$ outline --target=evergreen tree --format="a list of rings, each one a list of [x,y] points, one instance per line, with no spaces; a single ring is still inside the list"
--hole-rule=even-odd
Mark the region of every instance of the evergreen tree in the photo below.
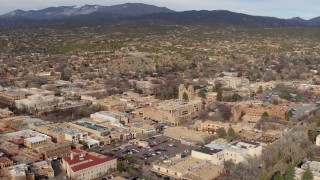
[[[302,180],[313,180],[314,178],[314,176],[310,169],[309,165],[306,171],[305,171],[302,177]]]
[[[184,92],[182,98],[184,99],[182,100],[188,101],[189,100],[188,96],[186,92]]]
[[[217,131],[217,133],[220,138],[224,138],[227,137],[227,133],[225,129],[223,128],[219,128]]]
[[[118,162],[117,165],[117,171],[121,173],[125,171],[124,165],[123,162]]]
[[[217,94],[216,100],[218,101],[222,101],[222,90],[220,89],[218,89]]]
[[[293,115],[293,114],[292,110],[289,110],[285,112],[285,118],[288,122],[290,119]]]
[[[262,115],[262,117],[269,117],[269,116],[268,112],[265,111]]]
[[[263,87],[261,86],[260,85],[257,91],[258,94],[262,94],[263,92]]]
[[[231,137],[235,137],[236,134],[233,128],[231,126],[228,130],[228,136]]]
[[[308,135],[309,135],[309,140],[313,142],[313,144],[316,140],[316,138],[318,134],[316,127],[314,127]]]
[[[206,94],[205,94],[204,90],[201,89],[198,93],[198,96],[204,99],[206,98]]]
[[[284,180],[294,180],[295,174],[295,169],[294,169],[295,167],[293,163],[290,163],[287,167],[287,168],[284,175]]]

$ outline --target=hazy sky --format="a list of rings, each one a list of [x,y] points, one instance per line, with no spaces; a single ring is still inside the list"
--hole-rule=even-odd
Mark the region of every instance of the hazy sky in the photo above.
[[[129,2],[133,2],[150,4],[160,6],[164,6],[177,11],[192,10],[221,10],[219,9],[227,10],[249,14],[256,15],[271,16],[283,18],[300,17],[307,19],[320,16],[320,0],[148,0],[136,0],[132,1],[128,0],[0,0],[0,15],[17,9],[28,10],[39,9],[51,6],[74,5],[94,4],[103,5],[112,5],[125,3]]]

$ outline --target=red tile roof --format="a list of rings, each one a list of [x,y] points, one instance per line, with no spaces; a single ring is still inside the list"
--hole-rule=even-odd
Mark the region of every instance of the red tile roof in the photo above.
[[[62,158],[71,166],[72,171],[75,172],[100,164],[104,163],[108,161],[114,160],[116,158],[109,157],[107,156],[99,157],[89,154],[88,155],[86,151],[76,150],[71,150],[76,154],[72,160],[71,160],[71,156],[67,157]],[[85,153],[86,154],[82,157],[78,157],[81,153]],[[80,165],[75,165],[75,164],[79,164]],[[72,166],[73,164],[75,166]]]
[[[0,163],[11,162],[8,158],[4,157],[2,158],[0,158]]]

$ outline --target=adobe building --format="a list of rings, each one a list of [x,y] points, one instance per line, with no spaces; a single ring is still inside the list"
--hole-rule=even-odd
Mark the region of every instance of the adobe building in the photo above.
[[[204,86],[198,85],[190,85],[180,84],[179,89],[179,100],[185,100],[184,98],[184,94],[187,94],[188,100],[198,100],[202,99],[198,96],[199,91],[202,89],[204,89]]]

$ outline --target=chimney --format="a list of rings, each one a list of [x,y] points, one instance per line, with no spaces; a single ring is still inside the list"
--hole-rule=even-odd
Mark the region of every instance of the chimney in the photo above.
[[[75,159],[74,158],[74,154],[75,153],[71,152],[70,157],[71,160]]]

